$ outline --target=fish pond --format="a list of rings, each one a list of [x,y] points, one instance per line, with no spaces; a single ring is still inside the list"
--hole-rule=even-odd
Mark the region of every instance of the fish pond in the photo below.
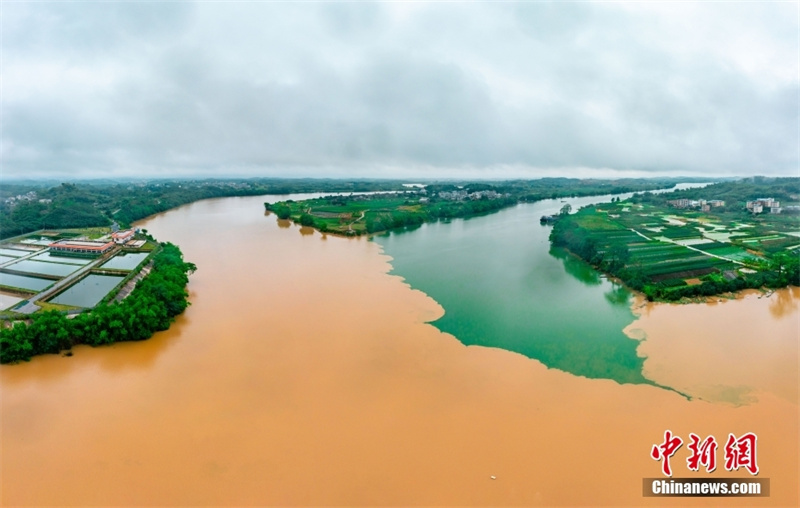
[[[4,310],[8,309],[12,307],[23,300],[24,298],[17,295],[0,291],[0,310]]]
[[[49,252],[45,252],[29,259],[40,261],[44,261],[56,263],[60,263],[78,265],[85,265],[95,260],[92,258],[84,258],[53,255]]]
[[[0,255],[12,257],[21,257],[29,254],[34,251],[19,250],[17,249],[0,248]]]
[[[52,285],[55,281],[52,280],[6,273],[0,273],[0,285],[34,291],[40,291]]]
[[[124,277],[120,276],[114,276],[90,274],[51,300],[50,303],[80,307],[93,307],[99,303],[106,295],[120,283]]]
[[[66,276],[82,268],[78,265],[36,261],[29,258],[7,266],[7,269],[36,274],[40,274],[56,276]]]
[[[128,270],[132,270],[138,266],[150,253],[127,253],[125,254],[119,254],[101,266],[101,268],[107,269]]]

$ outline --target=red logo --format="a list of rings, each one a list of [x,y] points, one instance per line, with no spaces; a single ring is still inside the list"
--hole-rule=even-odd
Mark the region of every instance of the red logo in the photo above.
[[[705,466],[707,472],[713,472],[716,468],[716,456],[717,444],[715,438],[709,435],[701,444],[699,436],[690,432],[690,438],[691,442],[687,446],[692,453],[687,459],[687,466],[689,470],[698,471],[700,465]]]
[[[651,452],[651,457],[655,460],[663,460],[662,465],[662,471],[664,475],[671,477],[672,473],[669,460],[681,446],[683,442],[682,439],[676,436],[674,438],[670,430],[666,430],[664,436],[664,442],[660,445],[653,445]]]
[[[757,436],[750,431],[738,438],[730,433],[724,449],[725,457],[724,467],[727,471],[734,471],[744,466],[752,475],[757,475],[759,470],[756,459],[756,452]],[[687,468],[692,471],[698,471],[700,466],[704,466],[707,472],[713,472],[716,468],[716,455],[718,446],[714,436],[709,435],[702,442],[697,434],[689,433],[690,442],[686,445],[691,454],[686,458]],[[662,462],[662,472],[665,476],[672,477],[672,471],[670,459],[683,444],[683,440],[678,436],[674,436],[670,430],[666,430],[664,434],[664,440],[661,444],[653,445],[650,455],[654,460]]]
[[[745,434],[738,439],[732,434],[729,435],[725,448],[725,468],[729,471],[737,470],[741,467],[745,467],[749,471],[751,475],[758,475],[758,467],[756,461],[756,448],[757,436],[751,432]]]

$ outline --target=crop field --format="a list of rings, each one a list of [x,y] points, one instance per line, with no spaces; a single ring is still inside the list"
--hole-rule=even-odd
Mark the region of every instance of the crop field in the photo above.
[[[750,259],[757,259],[758,256],[738,246],[716,242],[707,244],[694,246],[696,248],[703,251],[717,256],[721,256],[731,260],[744,262]]]
[[[611,223],[619,227],[633,229],[649,237],[667,242],[676,242],[690,245],[705,252],[725,257],[733,261],[745,262],[763,258],[772,254],[795,249],[800,243],[798,236],[800,224],[796,215],[777,215],[771,214],[752,217],[752,223],[740,219],[687,210],[682,210],[678,213],[672,208],[666,209],[647,204],[632,205],[621,203],[603,205],[593,220],[601,222],[592,226],[596,229],[614,227],[609,225],[603,226],[602,222]],[[679,252],[673,249],[673,253]]]
[[[687,225],[683,226],[665,226],[661,231],[660,235],[673,240],[696,238],[701,238],[702,236],[700,231],[693,225]]]
[[[675,301],[685,298],[701,297],[749,288],[782,287],[788,284],[800,284],[800,216],[798,202],[800,179],[793,179],[788,187],[772,182],[767,185],[755,179],[745,182],[712,184],[705,188],[677,192],[675,197],[665,195],[635,194],[629,199],[585,207],[574,214],[555,221],[550,238],[554,245],[564,247],[602,271],[617,277],[632,288],[643,292],[651,300]],[[754,213],[745,206],[759,195],[769,195],[773,191],[756,193],[755,188],[774,189],[774,200],[783,203],[783,209],[764,208],[765,213]]]
[[[631,262],[646,264],[691,257],[695,257],[698,253],[679,245],[668,243],[653,241],[641,247],[631,247],[629,250],[631,258]]]
[[[789,236],[782,236],[773,239],[761,240],[760,242],[761,248],[768,253],[775,253],[790,249],[799,244],[800,244],[800,238]]]
[[[633,246],[629,249],[630,257],[627,265],[636,267],[654,280],[692,277],[723,269],[729,269],[734,268],[734,264],[676,244],[655,241],[645,246]]]
[[[336,197],[322,198],[305,201],[305,203],[310,209],[312,214],[322,213],[327,214],[351,214],[355,212],[371,210],[376,211],[390,211],[404,205],[408,201],[404,198],[389,198],[362,200],[348,200],[344,202]]]
[[[679,275],[682,278],[708,273],[719,270],[733,269],[736,265],[728,261],[700,254],[693,257],[669,260],[664,260],[659,262],[647,264],[642,271],[655,280],[659,280],[659,278],[674,278]]]
[[[609,230],[605,231],[597,230],[591,231],[588,236],[599,243],[599,244],[611,246],[616,245],[627,245],[646,241],[643,237],[631,231],[619,229],[620,230]]]
[[[750,224],[739,221],[714,219],[695,212],[676,215],[674,211],[647,205],[605,204],[593,210],[582,211],[575,219],[583,234],[596,246],[596,250],[604,254],[625,250],[625,267],[634,269],[664,287],[679,287],[685,285],[687,279],[741,268],[743,263],[750,265],[762,259],[761,252],[775,252],[800,244],[800,238],[784,235],[763,224]]]
[[[625,228],[621,225],[611,221],[607,217],[600,214],[586,214],[585,216],[581,216],[576,219],[579,226],[587,230],[592,231],[625,230]]]
[[[391,195],[393,196],[333,196],[296,202],[288,201],[277,206],[289,206],[290,216],[297,223],[304,224],[302,217],[306,216],[306,225],[312,225],[323,232],[330,232],[347,235],[361,235],[371,231],[403,226],[420,224],[424,222],[425,214],[421,205],[405,196]]]

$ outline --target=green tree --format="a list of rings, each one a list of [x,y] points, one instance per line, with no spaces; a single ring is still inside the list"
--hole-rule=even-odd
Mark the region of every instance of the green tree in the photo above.
[[[313,216],[307,213],[303,213],[300,217],[299,221],[301,225],[305,226],[309,226],[313,227],[315,223],[314,218]]]

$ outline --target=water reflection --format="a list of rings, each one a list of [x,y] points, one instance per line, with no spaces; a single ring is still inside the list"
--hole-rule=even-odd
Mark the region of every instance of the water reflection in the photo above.
[[[555,247],[550,248],[550,255],[562,261],[565,271],[576,279],[585,284],[594,286],[602,284],[601,274],[587,263],[561,248]]]
[[[776,292],[770,299],[769,311],[776,318],[783,318],[791,315],[797,312],[800,299],[800,287],[790,287],[789,290]]]
[[[604,293],[606,300],[613,305],[629,305],[631,296],[630,291],[621,284],[612,283],[611,288]]]

